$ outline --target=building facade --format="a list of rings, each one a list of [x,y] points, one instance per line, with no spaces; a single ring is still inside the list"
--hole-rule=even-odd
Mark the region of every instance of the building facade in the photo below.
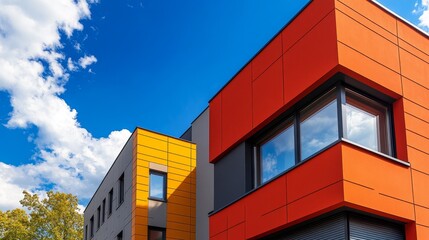
[[[373,1],[339,0],[316,0],[311,2],[252,59],[230,81],[209,103],[209,161],[214,164],[214,210],[210,215],[210,239],[429,239],[429,131],[429,37]]]

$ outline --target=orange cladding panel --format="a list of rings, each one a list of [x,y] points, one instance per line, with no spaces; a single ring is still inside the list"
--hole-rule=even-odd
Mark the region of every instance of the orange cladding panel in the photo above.
[[[407,147],[405,129],[404,102],[403,104],[404,99],[402,98],[393,103],[393,114],[395,117],[393,124],[394,124],[395,137],[396,149],[397,158],[403,160],[408,160]]]
[[[417,225],[416,227],[417,239],[429,239],[429,226],[425,226]]]
[[[282,46],[281,35],[279,35],[267,45],[252,61],[252,78],[253,80],[259,77],[263,72],[267,70],[269,66],[273,64],[276,60],[280,58],[282,54]]]
[[[221,131],[221,139],[222,151],[224,151],[234,144],[252,129],[252,97],[251,72],[250,65],[247,65],[222,91],[222,104],[221,124],[222,128]]]
[[[401,72],[403,76],[417,83],[426,88],[429,88],[429,62],[427,62],[421,59],[407,51],[401,49],[400,53],[401,59]]]
[[[221,146],[221,134],[222,130],[221,121],[222,112],[221,103],[221,99],[222,93],[220,93],[210,102],[209,107],[210,110],[209,115],[209,160],[211,161],[220,154],[221,154],[222,150]]]
[[[280,108],[283,104],[283,69],[282,58],[280,58],[266,70],[263,74],[253,81],[252,85],[253,97],[253,125],[256,126],[265,120],[269,117]]]
[[[312,90],[310,87],[316,87],[318,81],[338,65],[338,56],[335,25],[335,17],[334,12],[331,12],[288,50],[284,53],[284,100],[286,105],[288,103],[297,96],[302,96]],[[283,39],[288,38],[284,34]]]
[[[428,192],[429,188],[429,176],[428,174],[413,170],[412,173],[413,178],[413,182],[414,198],[415,204],[425,207],[429,209],[429,196]]]

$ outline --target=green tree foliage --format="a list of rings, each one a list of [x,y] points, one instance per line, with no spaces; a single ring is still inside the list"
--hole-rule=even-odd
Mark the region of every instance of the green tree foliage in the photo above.
[[[24,191],[24,198],[20,201],[21,205],[27,209],[28,213],[21,209],[16,209],[4,212],[0,211],[0,239],[5,240],[81,240],[83,237],[83,215],[78,213],[78,201],[77,197],[70,194],[49,191],[46,198],[40,199],[38,195],[29,193]]]

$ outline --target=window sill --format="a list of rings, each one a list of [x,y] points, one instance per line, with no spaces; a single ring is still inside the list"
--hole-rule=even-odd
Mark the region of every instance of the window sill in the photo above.
[[[165,202],[166,204],[167,200],[166,199],[162,199],[150,197],[147,199],[150,200],[160,202]]]

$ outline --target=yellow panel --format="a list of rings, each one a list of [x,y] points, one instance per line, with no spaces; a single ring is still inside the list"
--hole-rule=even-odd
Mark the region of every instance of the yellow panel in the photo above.
[[[148,203],[147,199],[137,199],[136,198],[135,203],[136,208],[147,208],[148,204]]]
[[[139,225],[135,224],[137,225],[132,226],[136,228],[135,229],[134,233],[137,235],[146,235],[146,237],[148,233],[147,232],[147,227],[148,229],[147,225]]]
[[[168,146],[168,151],[171,153],[177,154],[182,156],[189,157],[187,158],[191,157],[191,149],[189,147],[185,147],[174,144],[169,143]]]
[[[187,164],[177,163],[170,160],[168,163],[168,167],[175,168],[187,171],[191,171],[191,167]]]
[[[191,218],[190,216],[186,216],[174,214],[168,214],[167,217],[167,221],[180,223],[187,224],[191,224]]]
[[[148,191],[148,185],[138,184],[132,185],[135,187],[135,191],[136,190]]]
[[[197,157],[196,149],[192,149],[191,152],[191,157],[192,159],[196,159]]]
[[[190,232],[187,232],[173,229],[169,229],[166,231],[167,239],[181,239],[186,240],[190,239]]]
[[[163,151],[167,151],[167,142],[165,141],[150,137],[142,135],[138,135],[138,145],[146,146],[148,147],[157,149]]]
[[[191,146],[192,144],[186,141],[181,140],[173,138],[170,137],[168,140],[168,142],[173,144],[183,146],[181,147],[191,148]]]
[[[143,154],[149,156],[155,157],[161,159],[167,159],[167,152],[163,151],[162,151],[155,149],[140,145],[138,145],[137,148],[138,154]]]
[[[138,129],[138,134],[144,135],[150,137],[165,141],[168,141],[168,137],[164,135],[160,134],[145,130],[141,129]]]
[[[174,213],[179,215],[190,216],[191,211],[191,207],[187,206],[180,205],[175,203],[168,203],[167,208],[167,214]]]
[[[136,193],[136,198],[134,199],[139,200],[147,200],[148,196],[148,191],[137,190]]]
[[[196,144],[192,143],[191,145],[191,149],[197,149],[197,148]]]
[[[168,158],[169,162],[173,162],[182,164],[190,166],[189,165],[191,164],[191,160],[190,157],[183,156],[175,154],[170,151],[168,154]]]
[[[136,217],[135,219],[135,223],[137,226],[140,225],[148,225],[148,218],[144,217]]]
[[[188,182],[186,183],[191,183],[191,181],[189,177],[190,176],[187,176],[179,175],[174,173],[169,172],[167,176],[167,179],[169,179],[182,182],[183,181]]]
[[[189,176],[190,172],[190,171],[178,169],[177,168],[169,167],[168,172],[168,173],[172,173],[184,176]]]
[[[178,189],[182,191],[186,191],[190,192],[191,190],[191,184],[183,182],[180,182],[172,180],[168,180],[167,183],[167,187],[173,189]]]
[[[136,183],[139,184],[148,185],[149,183],[149,178],[147,177],[148,175],[148,171],[146,176],[142,176],[140,175],[136,176]]]
[[[136,217],[147,217],[148,215],[148,210],[147,208],[139,207],[137,208],[133,211]]]
[[[140,165],[140,162],[146,162],[146,165],[149,166],[149,162],[157,163],[163,165],[167,165],[167,161],[166,158],[160,158],[147,155],[141,154],[139,154],[137,155],[138,165]]]
[[[175,203],[186,206],[191,206],[191,200],[188,198],[182,197],[177,195],[173,195],[168,198],[168,203]]]
[[[142,176],[146,176],[146,178],[149,174],[149,168],[145,166],[137,166],[135,170],[136,171],[136,175]],[[148,162],[144,162],[148,164],[146,165],[149,165]],[[140,161],[143,162],[145,161]]]
[[[169,222],[167,219],[167,229],[173,229],[185,231],[190,232],[191,230],[191,226],[188,224],[184,224],[173,222]]]
[[[191,197],[191,193],[187,191],[183,191],[175,189],[171,189],[167,188],[167,197],[170,197],[171,195],[175,196],[175,195],[187,198],[190,198]]]

